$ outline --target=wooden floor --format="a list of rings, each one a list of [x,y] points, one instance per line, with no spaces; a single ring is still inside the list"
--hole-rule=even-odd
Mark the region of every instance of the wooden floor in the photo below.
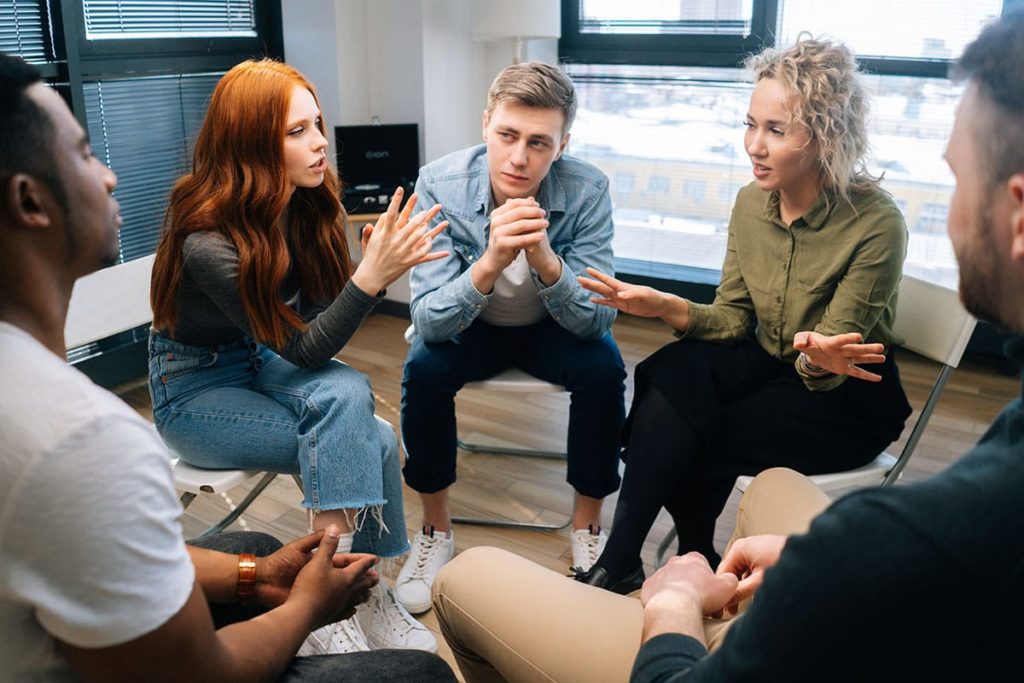
[[[452,490],[453,513],[550,521],[565,519],[571,513],[572,490],[564,481],[565,465],[559,461],[480,454],[459,454],[459,481]],[[994,363],[968,360],[955,372],[903,479],[911,482],[943,470],[976,442],[1000,408],[1019,394],[1019,379],[998,374]],[[564,447],[568,402],[566,394],[509,395],[465,391],[457,399],[461,436],[552,450]],[[338,357],[370,376],[377,399],[377,414],[398,427],[401,373],[407,347],[402,335],[409,321],[385,315],[372,315]],[[569,531],[544,532],[459,526],[455,529],[457,550],[483,544],[503,547],[559,572],[566,572],[570,564]],[[279,477],[241,519],[235,528],[265,531],[286,540],[306,533],[306,515],[299,505],[301,496],[290,477]],[[620,315],[613,330],[630,373],[626,404],[631,396],[632,370],[638,362],[672,338],[661,323]],[[224,515],[249,489],[245,485],[223,496],[201,495],[188,509],[183,520],[186,537],[194,536]],[[905,351],[899,358],[904,385],[916,413],[924,401],[939,366]],[[116,390],[145,416],[151,417],[148,393],[143,379]],[[657,545],[671,527],[667,515],[663,512],[647,540],[644,557],[649,572]],[[404,497],[407,526],[411,536],[420,524],[420,506],[416,494],[406,487]],[[723,546],[734,522],[735,494],[718,522],[717,543]],[[610,527],[616,496],[608,497],[602,523]],[[422,620],[437,633],[437,626],[431,611]],[[441,654],[455,665],[442,641]]]

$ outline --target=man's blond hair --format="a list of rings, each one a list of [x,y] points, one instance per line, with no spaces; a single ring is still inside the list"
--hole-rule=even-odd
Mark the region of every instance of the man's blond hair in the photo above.
[[[561,110],[564,118],[562,131],[565,135],[570,129],[575,117],[577,106],[575,91],[572,81],[557,67],[542,62],[534,61],[506,67],[495,79],[488,90],[487,111],[490,114],[499,103],[510,101],[529,107]]]

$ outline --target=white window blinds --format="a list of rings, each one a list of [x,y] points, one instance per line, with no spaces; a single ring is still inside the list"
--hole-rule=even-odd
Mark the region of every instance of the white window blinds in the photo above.
[[[84,0],[83,7],[87,40],[210,37],[251,37],[256,35],[253,0]]]
[[[189,169],[193,142],[204,115],[209,96],[222,74],[197,74],[177,76],[115,80],[84,83],[84,90],[90,139],[95,153],[118,174],[119,182],[114,194],[120,203],[123,223],[120,233],[121,261],[129,261],[154,252],[159,239],[170,190],[175,180]]]
[[[35,63],[44,63],[50,61],[52,56],[48,47],[49,42],[46,38],[50,29],[45,23],[45,13],[41,8],[39,0],[0,0],[0,51],[9,54],[17,54],[27,61]]]

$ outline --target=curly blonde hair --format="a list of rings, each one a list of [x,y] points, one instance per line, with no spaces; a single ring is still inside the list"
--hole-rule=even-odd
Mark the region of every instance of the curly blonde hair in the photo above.
[[[787,93],[783,102],[795,121],[806,127],[817,150],[817,158],[824,188],[836,192],[849,202],[851,193],[867,193],[877,189],[881,177],[872,176],[866,169],[865,158],[868,150],[866,128],[868,104],[865,90],[858,77],[859,67],[849,49],[844,45],[802,34],[793,46],[786,49],[768,49],[747,59],[744,66],[753,73],[756,82],[769,77],[779,82]]]

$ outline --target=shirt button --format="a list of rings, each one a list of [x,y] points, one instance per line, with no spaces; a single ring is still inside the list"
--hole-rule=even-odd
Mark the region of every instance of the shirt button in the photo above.
[[[471,255],[468,258],[469,261],[473,261],[475,257]]]
[[[776,299],[777,303],[782,303],[783,299],[783,297],[781,296],[777,296]]]

